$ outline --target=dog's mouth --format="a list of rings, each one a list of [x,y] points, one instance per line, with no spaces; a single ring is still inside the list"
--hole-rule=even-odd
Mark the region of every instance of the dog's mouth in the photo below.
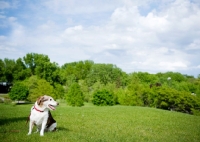
[[[48,104],[50,105],[48,105],[51,110],[55,110],[56,109],[55,106]]]

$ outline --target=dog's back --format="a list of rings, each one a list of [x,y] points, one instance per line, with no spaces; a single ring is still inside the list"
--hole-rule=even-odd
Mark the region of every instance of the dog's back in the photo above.
[[[47,131],[55,131],[56,129],[57,124],[53,117],[52,116],[50,110],[48,113],[48,118],[46,126]]]

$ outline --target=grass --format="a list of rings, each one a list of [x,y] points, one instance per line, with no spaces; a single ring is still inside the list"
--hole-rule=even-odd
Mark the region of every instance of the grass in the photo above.
[[[122,106],[103,107],[99,107],[87,104],[83,107],[71,107],[61,103],[57,110],[52,112],[53,116],[57,121],[58,125],[58,131],[54,132],[48,132],[43,135],[45,136],[40,138],[39,133],[34,133],[27,137],[28,129],[28,125],[26,125],[26,121],[28,116],[30,112],[31,104],[21,105],[10,105],[0,104],[0,138],[1,142],[20,142],[24,141],[35,142],[45,141],[52,142],[118,142],[140,142],[144,141],[155,142],[199,142],[200,140],[200,117],[176,112],[167,111],[151,108],[140,107]],[[34,131],[36,130],[34,127]]]

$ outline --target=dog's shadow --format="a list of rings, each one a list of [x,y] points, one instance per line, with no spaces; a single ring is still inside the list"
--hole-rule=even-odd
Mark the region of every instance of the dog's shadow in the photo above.
[[[64,132],[70,131],[68,128],[62,127],[57,127],[57,131],[66,131]]]
[[[0,126],[3,125],[10,123],[18,122],[22,121],[26,121],[27,119],[27,117],[16,117],[12,118],[0,118]]]

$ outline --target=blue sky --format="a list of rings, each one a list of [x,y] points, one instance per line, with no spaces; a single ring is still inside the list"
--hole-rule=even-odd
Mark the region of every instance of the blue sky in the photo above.
[[[124,71],[128,73],[138,71],[153,73],[170,71],[197,76],[200,72],[200,1],[196,0],[114,0],[44,0],[0,0],[0,58],[16,59],[32,52],[48,55],[52,62],[56,62],[60,65],[74,61],[87,60],[92,60],[96,63],[111,63],[116,65]]]

